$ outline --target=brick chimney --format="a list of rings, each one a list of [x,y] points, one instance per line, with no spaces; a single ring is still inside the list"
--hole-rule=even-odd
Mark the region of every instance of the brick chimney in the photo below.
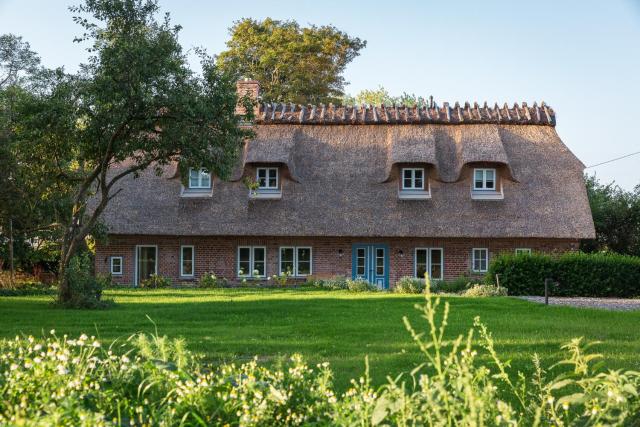
[[[249,95],[256,103],[254,109],[254,113],[257,113],[258,109],[258,105],[257,102],[259,98],[260,84],[257,80],[253,80],[246,78],[238,81],[236,85],[237,89],[237,94],[239,99],[245,96],[245,95]],[[236,108],[235,113],[239,115],[245,115],[245,109],[241,105],[237,105]]]

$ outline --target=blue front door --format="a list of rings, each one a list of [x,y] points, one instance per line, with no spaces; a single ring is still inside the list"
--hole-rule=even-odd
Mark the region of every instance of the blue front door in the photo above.
[[[376,286],[381,289],[388,288],[389,251],[387,245],[381,244],[354,244],[352,251],[352,279],[361,278]]]

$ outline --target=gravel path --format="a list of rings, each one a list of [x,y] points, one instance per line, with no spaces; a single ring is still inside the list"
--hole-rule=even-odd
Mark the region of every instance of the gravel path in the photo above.
[[[549,305],[562,305],[578,307],[598,308],[612,310],[622,310],[626,311],[633,310],[640,310],[640,299],[605,298],[571,297],[549,297]],[[544,297],[536,296],[520,296],[519,298],[534,302],[544,303]]]

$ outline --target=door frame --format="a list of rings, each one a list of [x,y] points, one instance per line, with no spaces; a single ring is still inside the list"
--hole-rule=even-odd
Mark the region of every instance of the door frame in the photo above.
[[[382,289],[389,289],[390,287],[389,279],[390,267],[390,254],[389,245],[385,243],[352,243],[352,259],[351,263],[352,275],[351,273],[352,279],[356,279],[356,265],[357,261],[356,256],[358,247],[367,249],[366,264],[373,263],[373,269],[375,272],[375,261],[376,257],[375,250],[381,248],[385,250],[383,284]],[[372,284],[378,286],[375,282],[375,276],[377,276],[374,271],[374,282],[369,281]],[[369,255],[369,249],[371,249],[371,253]],[[368,277],[370,275],[366,274],[364,275]]]
[[[158,245],[141,244],[143,245],[135,245],[134,262],[134,286],[137,287],[139,286],[138,279],[138,254],[140,248],[147,248],[151,247],[155,248],[156,257],[155,268],[154,274],[158,275],[159,254]]]

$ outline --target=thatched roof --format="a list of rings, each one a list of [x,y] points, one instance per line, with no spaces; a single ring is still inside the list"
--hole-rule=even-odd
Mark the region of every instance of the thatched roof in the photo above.
[[[248,142],[234,181],[223,182],[216,178],[211,198],[180,198],[180,179],[169,174],[159,178],[150,170],[123,182],[123,192],[114,199],[103,217],[112,234],[312,236],[510,237],[593,238],[594,230],[582,175],[584,165],[570,152],[557,135],[551,110],[539,108],[540,116],[529,108],[529,117],[520,110],[520,120],[527,120],[527,125],[498,123],[495,109],[486,113],[480,107],[480,123],[448,124],[402,124],[404,119],[393,125],[345,124],[317,125],[312,120],[328,120],[327,111],[304,112],[304,123],[294,119],[289,123],[272,119],[257,119],[256,139]],[[283,173],[282,198],[278,200],[250,200],[246,186],[238,180],[243,174],[252,175],[256,164],[274,163],[286,166],[291,177]],[[424,163],[429,170],[431,194],[430,200],[398,200],[398,164]],[[499,201],[481,201],[470,198],[472,166],[489,164],[499,168],[505,197]]]

